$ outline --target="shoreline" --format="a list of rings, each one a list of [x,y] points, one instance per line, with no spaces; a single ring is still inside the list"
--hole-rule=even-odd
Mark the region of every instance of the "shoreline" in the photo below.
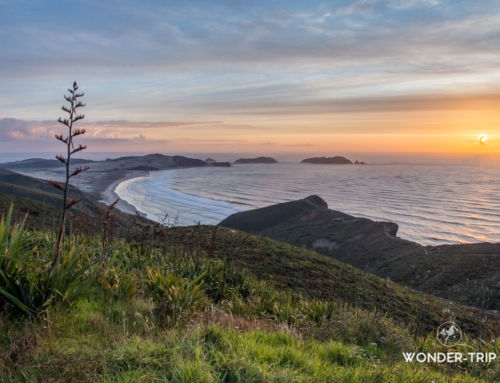
[[[164,189],[160,196],[161,203],[160,207],[152,201],[153,205],[144,204],[141,197],[148,190],[134,191],[129,199],[126,185],[120,192],[122,196],[128,199],[128,201],[121,199],[117,206],[122,211],[126,213],[133,214],[137,213],[155,222],[162,223],[164,218],[168,216],[169,220],[174,219],[180,226],[189,226],[201,222],[204,224],[216,224],[223,219],[232,214],[239,211],[232,208],[228,202],[217,199],[208,199],[192,193],[187,193],[168,188]],[[127,181],[135,179],[140,184],[144,178],[148,178],[158,171],[147,171],[139,174],[134,174],[124,175],[122,178],[111,183],[103,193],[103,198],[102,203],[110,204],[120,197],[117,192],[118,186]],[[208,218],[203,214],[208,202],[209,205],[215,204],[225,213],[221,213],[222,215],[215,220],[208,217],[209,221],[204,220]],[[164,170],[179,170],[179,168],[161,169]],[[199,208],[203,205],[203,209]]]
[[[95,184],[91,191],[99,197],[99,202],[109,206],[118,199],[118,202],[116,208],[122,212],[133,215],[137,214],[145,218],[147,218],[153,221],[160,222],[157,218],[153,218],[147,213],[141,210],[136,206],[119,197],[116,191],[117,187],[122,183],[129,180],[142,177],[146,177],[155,172],[194,168],[189,166],[187,167],[172,167],[155,170],[128,170],[120,171],[111,179],[105,179],[102,177],[94,180]]]
[[[116,192],[116,189],[121,183],[132,179],[146,176],[150,174],[150,171],[124,171],[123,175],[117,179],[111,182],[108,182],[104,190],[99,190],[98,191],[96,187],[95,193],[99,194],[100,198],[99,202],[109,206],[109,205],[118,200],[116,207],[119,210],[125,213],[134,215],[137,213],[142,216],[146,216],[146,214],[138,210],[135,206],[120,198]]]
[[[95,202],[109,206],[118,199],[116,208],[122,212],[133,215],[137,213],[146,218],[146,214],[137,210],[135,206],[127,202],[119,197],[115,190],[119,184],[125,181],[136,178],[146,176],[152,171],[138,170],[117,170],[112,171],[94,170],[87,171],[84,178],[76,179],[72,180],[71,185],[86,193],[93,198]],[[19,171],[20,174],[44,180],[53,179],[63,179],[63,174],[59,171],[55,171],[51,169],[37,169],[35,170],[27,170]],[[169,169],[160,169],[164,171]]]
[[[118,199],[117,209],[124,213],[135,215],[148,216],[152,214],[144,203],[141,196],[149,194],[149,188],[139,190],[131,200],[120,189],[120,193],[126,200],[119,198],[117,188],[123,182],[141,177],[146,177],[160,170],[178,170],[192,168],[196,166],[172,166],[166,163],[162,169],[151,169],[156,157],[146,163],[151,168],[147,170],[145,165],[141,164],[142,169],[134,168],[121,168],[122,164],[116,164],[112,161],[101,163],[93,164],[91,169],[81,178],[77,177],[71,180],[72,185],[89,194],[94,201],[108,206]],[[476,232],[462,231],[456,230],[443,233],[430,234],[422,228],[419,220],[427,214],[427,210],[420,215],[404,214],[398,210],[394,215],[398,217],[373,217],[364,211],[349,211],[348,206],[344,206],[341,210],[338,206],[336,210],[345,211],[356,217],[366,218],[378,221],[386,221],[397,222],[401,228],[409,222],[417,228],[408,235],[404,235],[402,229],[399,234],[400,238],[416,242],[426,246],[453,245],[490,242],[497,243],[499,239],[491,237],[472,237]],[[220,198],[213,198],[214,194],[201,194],[205,197],[198,196],[190,183],[188,188],[181,188],[175,191],[174,199],[167,196],[162,190],[156,191],[161,203],[166,203],[165,208],[160,208],[176,212],[178,211],[189,217],[190,222],[200,218],[194,217],[194,213],[200,213],[199,217],[214,219],[219,217],[218,213],[220,206],[211,206],[226,201]],[[26,169],[18,173],[38,178],[60,180],[63,175],[63,171],[50,168],[41,169]],[[462,221],[444,221],[458,225],[468,228]],[[313,192],[322,195],[326,189],[319,184],[319,189]],[[267,201],[267,205],[287,201],[274,199]],[[126,159],[125,166],[130,167],[137,163],[128,163],[133,159]],[[233,169],[229,174],[239,174],[238,169]],[[469,216],[464,215],[464,222],[470,222]],[[205,203],[206,198],[218,203]],[[395,198],[395,202],[400,204],[400,199]],[[180,194],[184,194],[186,198],[181,198]],[[382,199],[377,194],[374,198]],[[171,216],[177,216],[177,214],[170,213]],[[248,189],[251,185],[244,184]],[[153,211],[159,210],[158,205]],[[292,194],[287,197],[296,197]],[[354,203],[361,198],[357,197]],[[430,221],[435,222],[431,216]],[[458,214],[457,219],[462,218]],[[424,222],[428,227],[428,221]],[[237,176],[236,181],[241,179]],[[223,209],[220,213],[227,211]],[[227,215],[233,213],[228,211]],[[328,197],[329,193],[324,193]],[[201,211],[202,206],[205,210]],[[186,180],[180,176],[182,180]],[[220,193],[216,195],[220,197]]]
[[[188,223],[181,223],[187,225],[198,219],[209,224],[214,224],[211,222],[219,222],[215,219],[223,219],[234,212],[229,212],[222,217],[226,210],[221,210],[219,205],[224,206],[218,202],[226,202],[233,203],[242,201],[236,197],[229,197],[225,198],[225,193],[219,191],[212,193],[212,189],[217,190],[214,182],[211,183],[207,177],[207,192],[205,190],[198,195],[195,183],[189,181],[190,177],[181,170],[182,174],[176,173],[175,179],[182,183],[182,186],[176,187],[173,191],[173,195],[170,195],[170,191],[159,188],[151,188],[155,181],[146,181],[144,184],[149,186],[138,186],[137,192],[132,192],[137,187],[130,185],[127,189],[131,189],[131,197],[121,191],[126,189],[120,189],[120,194],[130,202],[127,206],[123,208],[125,212],[130,212],[133,208],[129,205],[135,206],[143,212],[147,212],[149,218],[155,220],[161,220],[163,214],[156,213],[161,209],[169,212],[169,216],[173,217],[179,215],[187,218]],[[397,217],[375,216],[367,215],[365,211],[351,211],[349,206],[340,207],[332,204],[331,208],[335,210],[345,212],[357,218],[364,218],[376,221],[384,221],[397,222],[400,228],[398,235],[399,238],[418,243],[424,246],[448,246],[488,242],[493,243],[497,243],[498,239],[491,237],[486,238],[478,237],[471,237],[475,233],[471,233],[467,230],[462,231],[461,227],[466,228],[458,216],[455,226],[448,225],[442,233],[434,234],[419,225],[424,216],[428,218],[433,224],[435,220],[442,218],[423,214],[414,216],[404,214],[397,210]],[[230,180],[221,184],[217,182],[218,187],[224,188],[229,185],[235,180],[242,179],[241,175],[233,179],[231,175],[237,175],[241,172],[236,168],[226,171],[214,170],[217,177],[222,177],[221,180],[228,178]],[[278,197],[273,199],[266,197],[267,201],[267,205],[256,205],[256,207],[262,207],[277,203],[284,202],[301,198],[300,193],[296,193],[297,197],[293,194],[287,199],[278,200]],[[127,177],[123,176],[123,180],[148,174],[155,178],[157,178],[152,171],[149,172],[137,172]],[[319,186],[319,191],[312,191],[323,197],[323,192],[327,188]],[[145,194],[149,198],[153,199],[149,202],[142,200],[141,196]],[[248,188],[246,189],[239,187],[237,189],[246,190],[242,197],[247,197]],[[198,218],[190,218],[196,213],[201,213]],[[213,202],[204,204],[203,200],[209,200]],[[116,191],[116,186],[120,183],[116,183],[112,186]],[[196,171],[196,176],[203,173],[200,171]],[[233,205],[237,210],[241,210],[237,205]],[[270,170],[271,175],[277,171]],[[455,231],[450,231],[456,227],[459,228]],[[349,175],[349,170],[344,172]],[[138,183],[143,184],[142,179]],[[464,220],[469,218],[465,215]],[[325,193],[327,199],[329,194]],[[249,209],[253,209],[245,207],[244,210]],[[399,182],[404,186],[403,181]],[[170,178],[170,174],[165,176]],[[201,211],[201,206],[205,208]],[[295,169],[295,166],[289,169]],[[358,201],[361,198],[356,197]],[[151,203],[151,209],[148,207]],[[212,174],[212,170],[208,173]],[[320,170],[319,174],[323,174]],[[152,217],[160,217],[157,219]]]

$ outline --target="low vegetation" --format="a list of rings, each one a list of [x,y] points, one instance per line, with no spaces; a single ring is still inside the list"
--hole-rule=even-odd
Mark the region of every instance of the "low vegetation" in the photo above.
[[[153,381],[182,382],[465,382],[499,381],[500,371],[497,364],[424,365],[404,362],[401,351],[433,351],[445,350],[434,340],[434,330],[418,334],[415,330],[418,323],[404,324],[400,316],[377,310],[353,296],[369,298],[368,291],[341,299],[332,289],[320,295],[329,274],[321,275],[311,265],[323,258],[306,260],[313,252],[228,230],[205,227],[169,229],[156,226],[129,230],[128,234],[103,239],[102,235],[78,234],[66,235],[57,269],[50,268],[57,239],[57,232],[25,230],[22,222],[14,223],[10,211],[4,211],[0,229],[0,381],[46,382],[55,381],[149,382]],[[466,338],[466,349],[500,353],[500,346],[492,327],[481,336]],[[378,277],[366,277],[359,289],[377,286]],[[337,278],[334,285],[338,290],[349,281]],[[290,283],[279,275],[290,274]],[[262,254],[268,254],[269,260],[265,263]],[[455,314],[438,312],[449,317]],[[358,276],[351,273],[346,278]]]
[[[254,234],[267,237],[296,246],[307,248],[349,264],[357,268],[420,291],[484,310],[500,310],[500,291],[497,284],[500,277],[500,243],[463,244],[435,246],[425,246],[397,237],[398,225],[390,222],[377,222],[328,209],[328,204],[318,196],[310,196],[305,199],[287,202],[233,214],[221,222],[221,226],[242,230]]]

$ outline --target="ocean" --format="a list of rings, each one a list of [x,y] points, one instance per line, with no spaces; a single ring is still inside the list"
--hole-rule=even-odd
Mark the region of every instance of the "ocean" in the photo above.
[[[434,164],[319,165],[292,163],[234,165],[229,168],[205,167],[152,172],[147,176],[130,179],[119,184],[115,191],[123,199],[154,220],[170,224],[189,225],[199,222],[203,224],[216,224],[232,213],[302,198],[315,194],[323,198],[332,209],[356,216],[381,221],[392,221],[399,225],[398,236],[426,245],[481,242],[500,242],[500,175],[498,164],[477,163],[467,164],[457,164],[447,162]]]

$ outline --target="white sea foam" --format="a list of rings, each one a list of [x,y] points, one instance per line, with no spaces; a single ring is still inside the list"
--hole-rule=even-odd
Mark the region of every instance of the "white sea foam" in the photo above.
[[[139,177],[127,180],[119,184],[115,190],[119,197],[135,207],[149,218],[156,221],[182,225],[190,225],[198,223],[211,224],[217,223],[229,215],[239,211],[230,203],[213,199],[200,197],[195,194],[181,192],[171,188],[169,174],[172,171],[159,171],[145,177]]]
[[[383,165],[351,166],[320,165],[282,163],[270,165],[261,164],[239,165],[228,168],[195,168],[153,172],[148,176],[124,181],[117,186],[116,191],[120,198],[133,205],[153,220],[162,221],[167,214],[171,223],[178,217],[177,224],[186,225],[197,223],[215,224],[232,213],[305,197],[312,194],[317,194],[327,201],[330,207],[353,215],[378,220],[386,220],[399,223],[399,236],[425,244],[438,244],[486,241],[500,242],[500,175],[495,167],[483,165]]]

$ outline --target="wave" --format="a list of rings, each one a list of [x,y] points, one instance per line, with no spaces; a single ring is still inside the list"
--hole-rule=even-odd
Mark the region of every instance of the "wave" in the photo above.
[[[390,221],[398,223],[400,237],[426,244],[442,244],[487,241],[500,242],[500,204],[497,199],[500,188],[500,177],[492,168],[475,166],[437,166],[386,165],[331,167],[284,163],[271,166],[259,164],[236,166],[229,168],[195,168],[153,172],[148,176],[124,181],[117,186],[116,191],[120,198],[133,205],[151,219],[161,221],[167,218],[181,225],[190,225],[195,223],[216,224],[227,216],[236,212],[302,198],[316,193],[328,202],[330,208],[354,215],[379,221]]]

